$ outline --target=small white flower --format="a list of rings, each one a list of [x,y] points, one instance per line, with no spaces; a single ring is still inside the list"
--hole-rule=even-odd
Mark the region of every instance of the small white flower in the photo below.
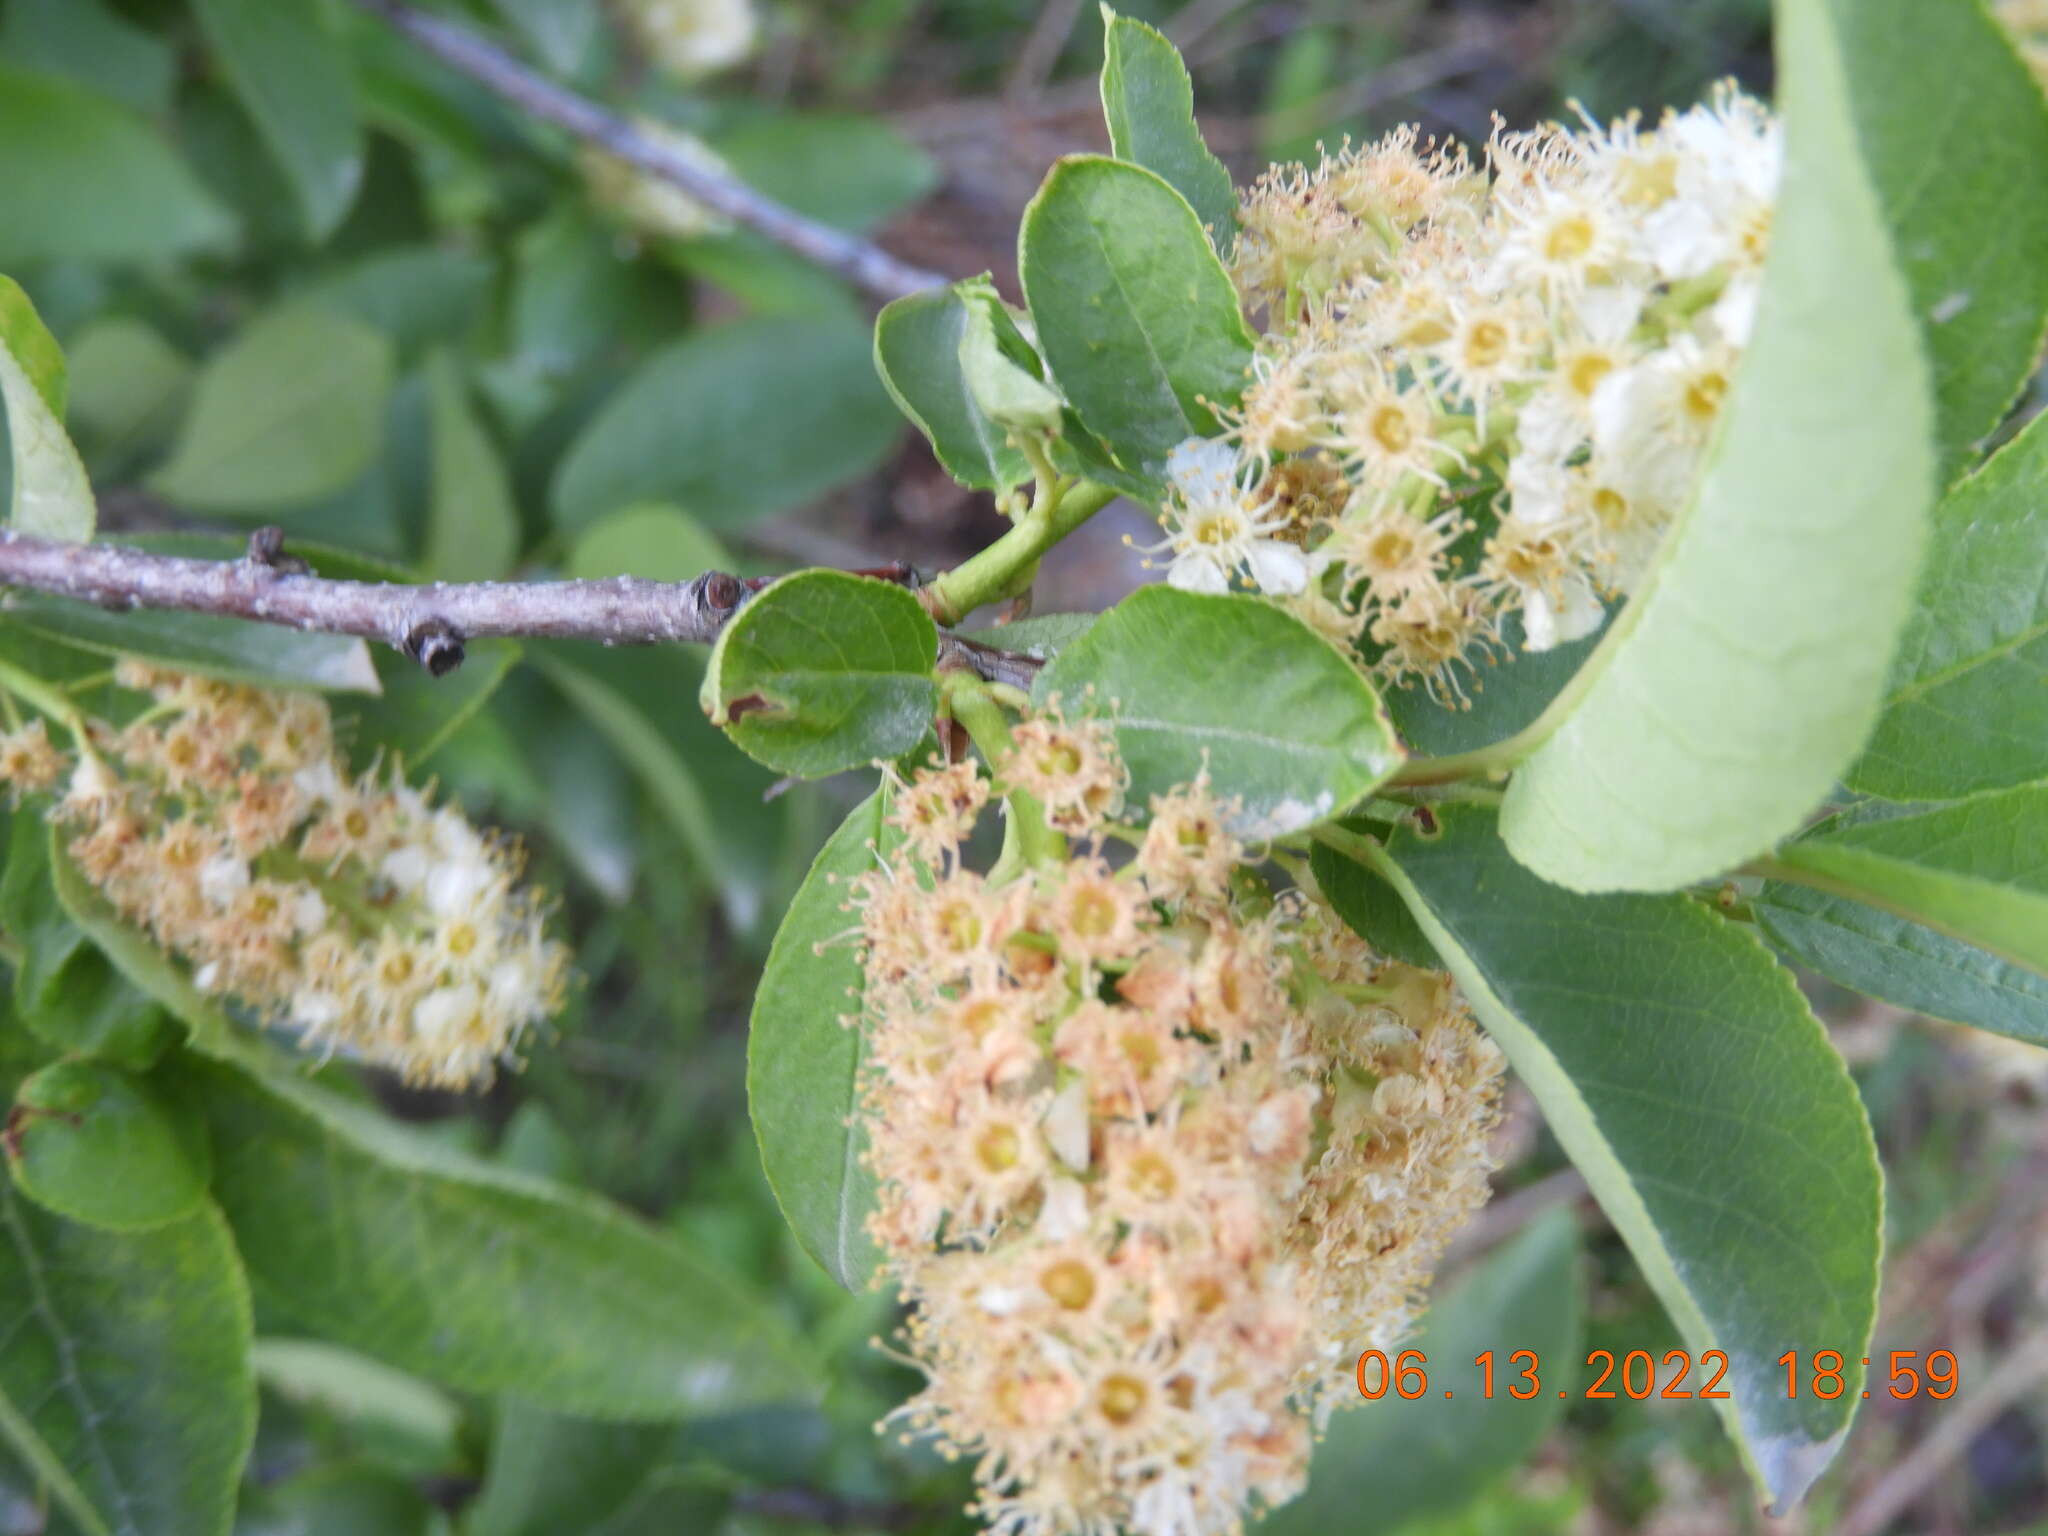
[[[216,907],[225,907],[250,886],[251,877],[247,862],[231,854],[221,854],[207,860],[200,869],[199,880],[201,894],[208,903]]]
[[[1307,585],[1308,563],[1299,547],[1269,535],[1286,525],[1284,518],[1261,516],[1260,509],[1248,507],[1236,480],[1237,456],[1231,444],[1221,439],[1188,439],[1169,453],[1168,476],[1173,496],[1164,519],[1169,538],[1145,552],[1172,551],[1167,582],[1182,590],[1221,595],[1229,590],[1233,576],[1246,571],[1259,590],[1278,595],[1298,594]]]

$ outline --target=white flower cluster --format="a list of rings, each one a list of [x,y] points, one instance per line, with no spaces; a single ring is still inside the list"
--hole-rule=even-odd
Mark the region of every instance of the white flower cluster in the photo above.
[[[455,1088],[487,1080],[525,1032],[560,1007],[567,951],[545,937],[538,900],[517,885],[519,854],[393,775],[345,776],[325,703],[314,695],[264,692],[122,662],[116,680],[152,694],[155,704],[122,729],[94,721],[73,760],[56,751],[39,720],[0,739],[0,773],[17,793],[52,791],[68,769],[68,783],[51,814],[70,830],[69,855],[122,915],[191,963],[200,988],[239,999],[267,1021],[296,1030],[311,1047],[340,1047],[417,1082]]]
[[[1244,196],[1233,271],[1246,305],[1270,326],[1224,438],[1186,443],[1169,461],[1168,580],[1196,591],[1223,591],[1235,580],[1274,595],[1398,679],[1420,678],[1445,697],[1463,693],[1457,669],[1499,641],[1501,620],[1516,615],[1527,649],[1542,650],[1593,632],[1605,616],[1603,598],[1631,592],[1696,485],[1738,358],[1753,325],[1782,159],[1781,131],[1761,105],[1725,86],[1706,104],[1645,129],[1637,120],[1494,134],[1481,171],[1462,148],[1425,146],[1411,129],[1306,167],[1277,167]]]
[[[619,12],[630,33],[658,66],[687,80],[743,61],[754,49],[759,26],[752,0],[623,0]]]
[[[1392,1347],[1415,1320],[1444,1243],[1482,1201],[1503,1058],[1467,1015],[1448,977],[1378,959],[1319,906],[1244,883],[1227,813],[1201,783],[1155,799],[1141,846],[1117,869],[1098,845],[1004,881],[961,866],[961,847],[988,800],[989,782],[967,762],[920,773],[895,793],[895,850],[857,883],[863,964],[864,1116],[881,1198],[873,1230],[912,1310],[905,1343],[928,1385],[893,1417],[975,1464],[982,1515],[998,1536],[1222,1536],[1301,1491],[1316,1422],[1356,1395],[1351,1374],[1360,1349]],[[1099,837],[1125,782],[1105,729],[1037,720],[1021,724],[1002,782],[1033,797],[1068,834]]]

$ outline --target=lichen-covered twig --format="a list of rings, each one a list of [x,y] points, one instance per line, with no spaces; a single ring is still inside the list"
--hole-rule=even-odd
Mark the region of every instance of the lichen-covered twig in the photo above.
[[[0,586],[34,589],[112,609],[176,610],[225,616],[377,641],[397,648],[438,676],[461,664],[467,640],[496,636],[579,639],[611,644],[712,643],[732,615],[768,580],[714,571],[680,583],[621,577],[593,580],[411,584],[325,579],[284,553],[277,529],[258,529],[242,560],[213,560],[167,555],[117,545],[71,543],[0,530]],[[941,662],[972,669],[990,681],[1028,688],[1039,667],[1036,659],[942,632]],[[900,581],[913,576],[907,567],[895,566],[859,573]]]

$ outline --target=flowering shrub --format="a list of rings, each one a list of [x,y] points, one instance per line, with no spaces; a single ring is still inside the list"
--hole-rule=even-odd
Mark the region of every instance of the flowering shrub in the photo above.
[[[2048,113],[2037,71],[1976,0],[1778,0],[1775,103],[1725,84],[1663,116],[1496,127],[1482,147],[1401,131],[1234,184],[1195,128],[1191,77],[1160,32],[1106,12],[1101,90],[1112,152],[1059,159],[1021,218],[1015,304],[992,275],[945,282],[853,233],[931,186],[933,167],[876,125],[673,104],[788,22],[724,0],[492,8],[560,78],[630,86],[644,118],[614,117],[457,20],[394,0],[59,7],[15,3],[0,28],[0,258],[0,378],[12,494],[0,548],[0,776],[13,800],[1,868],[0,1525],[21,1474],[37,1529],[205,1536],[355,1513],[476,1535],[704,1528],[766,1512],[907,1530],[968,1515],[997,1536],[1213,1536],[1405,1525],[1530,1455],[1558,1412],[1583,1313],[1575,1223],[1469,1222],[1536,1112],[1669,1321],[1761,1498],[1789,1507],[1824,1474],[1874,1387],[1885,1196],[1866,1101],[1792,970],[2017,1043],[2048,1045],[2048,514],[2038,366],[2048,319]],[[550,1123],[502,1075],[561,1062],[654,1097],[670,1129],[736,1080],[698,1016],[731,1000],[699,975],[708,950],[758,956],[745,1084],[773,1231],[698,1205],[653,1226],[569,1177],[588,1146],[636,1137],[602,1106]],[[951,568],[724,573],[715,534],[791,508],[871,470],[903,423],[964,491],[989,493],[1004,531]],[[1163,574],[1099,614],[1028,614],[1041,561],[1119,497],[1159,520]],[[102,539],[94,481],[146,480],[148,517],[296,518],[231,545],[194,533]],[[437,96],[389,51],[397,38],[572,137],[504,170],[511,134],[470,95]],[[343,1487],[251,1457],[260,1400],[266,1435],[367,1447],[376,1474]],[[679,271],[717,283],[751,314],[698,328],[674,294]],[[1429,1373],[1534,1358],[1513,1405]],[[584,1037],[590,1020],[643,1012],[685,1057]],[[556,915],[483,808],[532,829]],[[491,1090],[486,1119],[422,1129],[449,1090]],[[857,772],[879,781],[855,807],[793,786]],[[196,370],[176,345],[256,312]],[[340,263],[299,281],[271,259],[304,244]],[[311,543],[329,524],[416,571]],[[834,1415],[861,1431],[789,1471]],[[887,301],[867,333],[836,278]],[[801,876],[815,814],[845,814]],[[2001,6],[2024,43],[2039,8]]]

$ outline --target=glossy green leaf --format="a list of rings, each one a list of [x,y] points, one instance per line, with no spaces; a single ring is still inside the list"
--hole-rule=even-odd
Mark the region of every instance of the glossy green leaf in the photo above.
[[[1236,402],[1253,347],[1232,285],[1187,199],[1152,171],[1100,156],[1072,156],[1058,162],[1025,213],[1020,238],[1020,275],[1045,358],[1080,419],[1130,469],[1155,471],[1176,444],[1217,430],[1209,405]]]
[[[1520,1365],[1507,1361],[1513,1350],[1529,1350],[1550,1370],[1572,1371],[1579,1363],[1585,1297],[1575,1222],[1561,1210],[1536,1221],[1429,1305],[1419,1334],[1398,1347],[1422,1353],[1431,1389],[1419,1399],[1403,1400],[1391,1392],[1376,1400],[1341,1403],[1315,1450],[1306,1493],[1261,1524],[1269,1536],[1318,1536],[1347,1529],[1359,1510],[1370,1509],[1376,1528],[1394,1532],[1415,1521],[1452,1512],[1474,1499],[1488,1483],[1519,1466],[1538,1448],[1563,1411],[1563,1402],[1547,1392],[1525,1402],[1510,1397],[1509,1387],[1520,1383]],[[1482,1396],[1478,1355],[1493,1352],[1496,1384],[1492,1398]]]
[[[865,231],[929,192],[938,181],[938,167],[920,147],[882,119],[849,115],[780,113],[758,117],[712,137],[712,146],[741,180],[775,201],[822,222],[848,230]]]
[[[365,149],[347,51],[323,22],[319,0],[194,0],[194,9],[209,45],[295,194],[305,232],[317,243],[331,234],[344,218],[362,182]]]
[[[367,326],[313,303],[288,303],[257,318],[203,365],[193,405],[171,459],[150,481],[159,493],[194,510],[262,518],[334,494],[350,484],[379,455],[393,368],[391,342]]]
[[[687,581],[711,569],[732,569],[732,558],[717,538],[683,511],[669,506],[648,505],[621,510],[592,526],[577,541],[566,561],[568,575],[582,579],[599,579],[610,576],[631,575],[653,580]]]
[[[786,510],[875,466],[893,442],[898,418],[874,371],[866,332],[849,319],[787,317],[738,321],[694,335],[655,354],[606,405],[571,448],[554,480],[553,503],[557,523],[577,531],[606,514],[640,502],[673,502],[716,529],[733,527]]]
[[[1869,1126],[1853,1083],[1791,977],[1753,937],[1684,896],[1577,896],[1547,885],[1509,856],[1487,811],[1447,804],[1434,838],[1397,830],[1377,868],[1399,891],[1629,1246],[1695,1358],[1711,1348],[1727,1354],[1730,1401],[1716,1403],[1764,1489],[1781,1505],[1796,1501],[1830,1461],[1855,1410],[1874,1317],[1882,1227],[1882,1185]],[[1840,1351],[1850,1363],[1842,1398],[1786,1397],[1778,1358],[1786,1349]]]
[[[1339,813],[1385,779],[1402,760],[1388,721],[1370,684],[1340,652],[1294,617],[1256,598],[1194,594],[1159,585],[1142,588],[1104,615],[1041,673],[1035,691],[1041,698],[1059,694],[1069,710],[1100,712],[1112,720],[1131,779],[1129,804],[1141,812],[1155,796],[1207,772],[1217,795],[1240,802],[1233,828],[1246,839],[1278,837]]]
[[[1931,367],[1941,479],[1944,485],[1969,465],[2033,372],[2048,319],[2048,107],[2040,87],[1986,7],[1971,0],[1830,0],[1847,70],[1847,91],[1860,147],[1907,283]],[[1939,78],[1926,66],[1939,59]]]
[[[780,772],[815,778],[908,752],[924,738],[936,709],[937,693],[931,678],[937,651],[936,628],[916,596],[903,586],[835,571],[809,569],[780,579],[754,596],[724,628],[712,652],[700,697],[706,714],[753,758]]]
[[[445,1515],[428,1500],[417,1481],[365,1462],[333,1461],[309,1465],[263,1488],[245,1512],[245,1520],[259,1530],[282,1530],[294,1536],[449,1536],[450,1527]]]
[[[857,952],[846,937],[855,920],[848,910],[852,880],[873,867],[883,838],[884,790],[858,804],[824,846],[782,920],[756,992],[750,1023],[747,1078],[749,1107],[764,1169],[784,1214],[805,1250],[849,1291],[868,1286],[880,1257],[865,1224],[876,1202],[875,1176],[862,1160],[865,1136],[857,1121],[858,1079],[864,1041],[861,1029],[841,1023],[844,1016],[857,1015],[862,976]]]
[[[2048,977],[1895,914],[1845,897],[1780,881],[1769,881],[1750,901],[1758,922],[1774,944],[1792,960],[1854,990],[1913,1011],[2048,1047]]]
[[[63,425],[66,377],[62,354],[24,292],[12,279],[0,274],[0,404],[4,404],[11,459],[11,498],[8,526],[42,537],[83,541],[91,539],[96,522],[96,503],[83,464]]]
[[[140,1233],[115,1233],[63,1220],[38,1209],[0,1180],[0,1436],[49,1488],[54,1506],[86,1536],[228,1536],[238,1481],[255,1433],[256,1395],[249,1364],[250,1314],[248,1293],[226,1225],[210,1204],[181,1221]]]
[[[374,693],[381,687],[367,644],[359,638],[305,632],[250,620],[171,611],[113,610],[41,593],[24,593],[11,600],[9,617],[29,631],[108,656],[130,655],[199,674],[259,686]]]
[[[1029,478],[1030,471],[1021,454],[1008,443],[1006,430],[989,419],[969,389],[959,354],[971,315],[956,285],[895,300],[883,309],[875,324],[875,367],[900,410],[924,433],[943,467],[962,485],[980,489],[1006,489]]]
[[[0,269],[18,269],[40,262],[148,262],[225,245],[234,233],[232,220],[150,125],[105,97],[57,77],[0,64],[0,209]]]
[[[1105,55],[1099,84],[1114,155],[1156,172],[1184,196],[1219,247],[1227,251],[1234,240],[1236,195],[1229,173],[1207,148],[1193,117],[1193,85],[1179,53],[1165,36],[1144,22],[1118,15],[1104,4]]]
[[[212,1123],[216,1157],[215,1190],[258,1291],[282,1312],[335,1342],[464,1391],[507,1392],[564,1410],[622,1419],[679,1417],[716,1408],[805,1397],[814,1389],[811,1369],[777,1315],[711,1262],[591,1196],[474,1161],[296,1080],[264,1083],[231,1068],[188,1057],[178,1065],[184,1091]]]
[[[193,1215],[205,1201],[211,1162],[204,1129],[196,1117],[143,1079],[105,1064],[73,1060],[47,1066],[21,1082],[9,1113],[5,1150],[9,1171],[24,1193],[49,1210],[73,1220],[117,1231],[142,1231]]]
[[[1854,789],[1896,800],[1943,799],[2048,779],[2048,417],[2037,417],[2015,440],[1951,492],[1940,506],[1915,613],[1906,630],[1874,736],[1846,779]]]
[[[1622,611],[1554,714],[1563,721],[1513,777],[1501,825],[1514,854],[1548,880],[1579,890],[1670,889],[1720,874],[1792,832],[1849,765],[1875,722],[1895,642],[1907,620],[1935,482],[1926,352],[1893,244],[1913,237],[1888,223],[1853,107],[1873,68],[1828,0],[1780,0],[1777,33],[1787,161],[1753,340],[1739,367],[1716,448],[1692,507],[1669,536],[1648,584]],[[1906,119],[1945,115],[1956,93],[1925,70],[1886,108]],[[1926,58],[1936,4],[1897,7],[1894,47]],[[1917,160],[1887,164],[1884,179],[1948,174],[1928,139]]]
[[[1058,434],[1062,428],[1066,405],[1059,393],[1042,379],[1042,361],[1031,351],[991,285],[984,279],[958,286],[967,308],[956,357],[963,382],[973,406],[1007,437],[1012,433]]]
[[[2048,977],[2048,785],[1981,796],[1913,814],[1895,814],[1890,806],[1835,818],[1781,848],[1770,864],[1790,879],[1875,905]]]
[[[495,443],[474,409],[456,357],[443,350],[428,360],[427,377],[431,431],[431,486],[424,560],[427,575],[451,581],[491,580],[505,575],[518,555],[521,529],[510,481]]]

